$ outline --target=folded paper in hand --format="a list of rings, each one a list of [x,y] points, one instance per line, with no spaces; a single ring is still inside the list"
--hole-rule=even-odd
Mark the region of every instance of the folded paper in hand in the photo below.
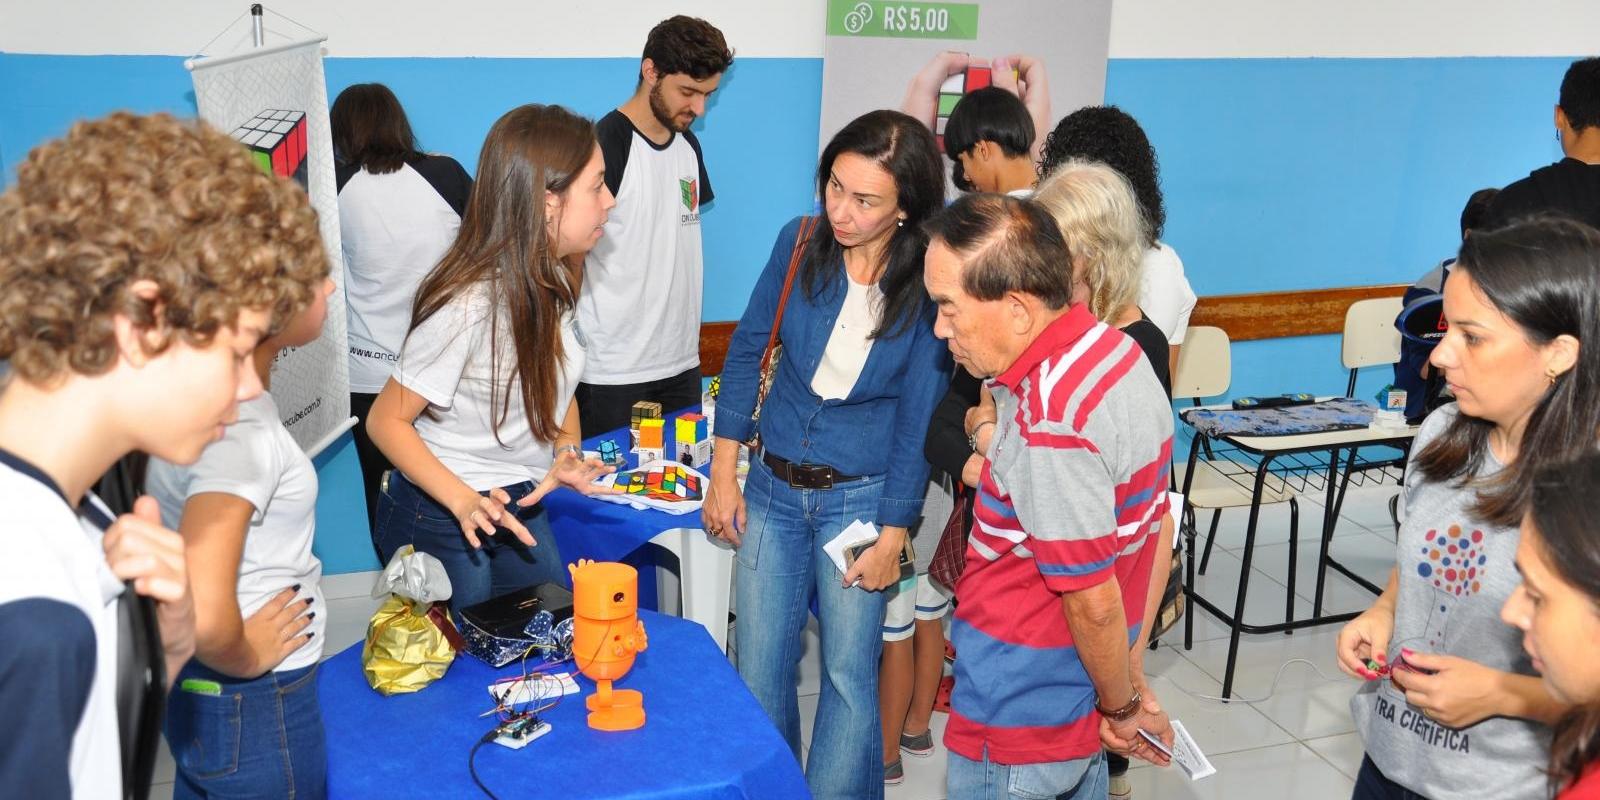
[[[875,526],[858,519],[854,521],[832,540],[823,545],[824,551],[842,574],[848,571],[844,554],[846,549],[862,544],[875,542],[880,534]]]

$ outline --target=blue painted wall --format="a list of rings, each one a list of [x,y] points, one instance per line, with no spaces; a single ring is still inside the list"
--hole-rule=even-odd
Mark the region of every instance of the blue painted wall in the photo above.
[[[1161,155],[1169,221],[1165,237],[1180,253],[1198,295],[1409,281],[1455,249],[1459,208],[1473,189],[1509,182],[1558,157],[1550,113],[1567,58],[1448,58],[1444,59],[1266,59],[1112,60],[1105,95],[1141,119]],[[706,120],[698,125],[717,195],[704,218],[707,269],[705,319],[736,318],[782,220],[810,209],[822,67],[820,59],[745,59],[727,76]],[[624,99],[634,85],[634,59],[333,58],[326,61],[330,97],[352,82],[381,81],[396,89],[426,149],[452,154],[472,170],[483,134],[500,112],[525,101],[555,102],[598,117]],[[29,147],[65,131],[71,121],[119,109],[194,114],[192,87],[178,57],[20,55],[0,53],[0,183],[8,183]],[[1344,390],[1336,336],[1239,343],[1234,354],[1234,394]],[[331,574],[373,567],[359,496],[358,469],[347,437],[318,461],[323,483],[318,548]],[[1368,370],[1358,393],[1368,396],[1389,380],[1385,370]]]

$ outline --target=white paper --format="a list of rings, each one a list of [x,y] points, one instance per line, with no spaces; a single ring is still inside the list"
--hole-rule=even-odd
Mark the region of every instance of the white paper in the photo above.
[[[824,551],[842,574],[848,571],[844,556],[844,550],[861,544],[875,542],[880,534],[874,525],[857,519],[841,531],[839,535],[823,545]]]
[[[1181,493],[1169,491],[1167,494],[1169,502],[1169,513],[1173,518],[1175,522],[1181,520],[1185,500],[1185,496]],[[1172,546],[1175,551],[1184,549],[1184,537],[1176,523],[1172,542]]]
[[[510,702],[520,704],[577,693],[580,688],[569,673],[563,673],[535,674],[519,680],[488,685],[488,692],[499,702],[507,702],[507,695],[510,694]]]
[[[1142,730],[1138,731],[1139,735],[1164,754],[1169,756],[1173,762],[1183,769],[1192,781],[1212,776],[1216,771],[1194,740],[1187,732],[1182,723],[1174,719],[1170,722],[1174,735],[1173,747],[1169,750],[1158,738]]]

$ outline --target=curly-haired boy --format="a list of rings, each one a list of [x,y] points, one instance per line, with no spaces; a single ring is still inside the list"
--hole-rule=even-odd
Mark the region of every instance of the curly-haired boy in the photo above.
[[[120,113],[74,126],[67,134],[32,151],[0,201],[0,357],[9,364],[0,401],[0,572],[0,707],[30,728],[0,748],[0,784],[24,797],[115,797],[138,770],[124,771],[118,717],[119,614],[126,586],[155,600],[167,675],[173,676],[194,651],[194,623],[181,538],[161,525],[154,501],[141,497],[134,512],[114,520],[89,488],[116,460],[136,449],[179,463],[190,463],[237,418],[237,403],[262,391],[249,359],[257,342],[307,304],[327,263],[314,214],[303,191],[258,169],[233,140],[198,123]]]

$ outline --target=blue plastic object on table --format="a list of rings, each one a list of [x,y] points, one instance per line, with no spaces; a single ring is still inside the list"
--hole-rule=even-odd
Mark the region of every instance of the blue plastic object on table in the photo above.
[[[475,764],[480,779],[500,798],[753,798],[778,800],[809,797],[801,770],[778,732],[704,629],[692,622],[641,610],[650,645],[616,687],[642,690],[647,719],[643,728],[622,733],[588,729],[584,699],[594,692],[594,682],[574,673],[581,689],[542,715],[554,728],[519,751],[488,743],[479,750]],[[482,798],[468,771],[468,754],[475,743],[497,723],[494,717],[477,716],[494,705],[485,687],[498,678],[522,674],[519,662],[497,670],[469,656],[459,655],[444,677],[417,693],[385,697],[370,688],[361,672],[359,643],[322,663],[318,680],[326,735],[329,797],[440,798]]]
[[[644,554],[634,555],[639,548],[664,531],[681,528],[698,528],[701,524],[698,512],[676,515],[653,509],[637,509],[630,506],[593,500],[575,491],[563,488],[548,495],[543,502],[563,560],[568,563],[584,558],[600,561],[621,561],[640,568],[640,596],[645,607],[652,607],[655,596],[654,563]],[[600,442],[606,439],[616,440],[628,462],[617,471],[624,471],[637,467],[637,455],[631,452],[630,432],[627,427],[583,441],[585,451],[597,450]],[[675,451],[674,425],[670,421],[680,414],[700,411],[699,405],[664,415],[664,449],[669,455]]]

